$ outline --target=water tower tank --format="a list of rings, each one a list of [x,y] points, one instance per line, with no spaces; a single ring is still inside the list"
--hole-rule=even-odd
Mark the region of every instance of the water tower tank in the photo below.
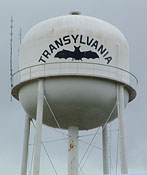
[[[46,20],[34,26],[25,36],[21,45],[20,54],[19,71],[13,75],[13,85],[12,93],[14,97],[20,101],[24,109],[32,118],[36,118],[38,79],[44,79],[45,93],[45,97],[55,114],[57,119],[60,124],[61,128],[66,129],[70,126],[78,126],[80,130],[88,130],[103,125],[106,121],[116,102],[117,96],[117,84],[124,84],[124,93],[125,107],[128,102],[134,99],[136,95],[135,87],[136,79],[129,71],[129,51],[127,42],[124,36],[117,28],[110,24],[101,20],[91,17],[79,15],[67,15]],[[52,116],[47,104],[45,102],[44,106],[43,123],[52,127],[58,127]],[[113,111],[110,121],[117,117],[117,109]]]

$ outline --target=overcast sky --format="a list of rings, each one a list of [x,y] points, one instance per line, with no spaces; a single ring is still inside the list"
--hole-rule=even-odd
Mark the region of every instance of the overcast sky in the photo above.
[[[147,100],[147,67],[146,69],[147,61],[146,55],[147,51],[147,0],[61,0],[36,0],[13,0],[11,1],[7,0],[3,1],[1,0],[0,4],[0,78],[1,82],[0,87],[0,174],[5,175],[20,175],[20,174],[23,140],[23,134],[25,113],[20,104],[14,98],[12,103],[10,100],[9,52],[10,38],[10,17],[13,16],[14,20],[14,46],[13,51],[14,67],[14,71],[16,71],[18,66],[18,36],[19,28],[22,27],[22,38],[32,26],[41,21],[53,17],[67,14],[71,11],[76,10],[81,11],[82,14],[99,18],[111,23],[120,29],[127,39],[130,47],[130,72],[134,74],[138,79],[139,82],[137,92],[137,98],[127,106],[125,113],[126,122],[127,144],[127,153],[129,173],[147,173],[147,117],[146,113],[147,105],[146,98]],[[59,175],[66,175],[67,165],[66,142],[57,143],[50,144],[46,144],[48,150],[51,154]],[[87,164],[85,169],[83,169],[85,175],[98,174],[102,174],[102,168],[96,168],[101,166],[101,161],[96,157],[101,157],[99,153],[94,152],[90,160]],[[55,174],[43,150],[42,149],[41,166],[41,175]],[[51,140],[54,138],[61,138],[59,133],[58,135],[50,129],[43,127],[43,140]],[[31,137],[30,142],[33,143],[33,139],[34,131],[32,126],[31,129]],[[83,149],[85,149],[83,145],[81,145],[81,155]],[[56,152],[55,148],[58,144],[58,148]],[[30,154],[32,149],[30,145]]]

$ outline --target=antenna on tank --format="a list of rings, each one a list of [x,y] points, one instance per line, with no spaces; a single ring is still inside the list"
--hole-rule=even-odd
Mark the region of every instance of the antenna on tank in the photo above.
[[[10,77],[11,89],[11,91],[13,86],[12,82],[12,78],[13,70],[12,71],[13,63],[13,18],[11,15],[10,26]],[[12,100],[12,94],[11,96],[11,102]]]
[[[19,58],[20,51],[20,47],[22,39],[22,31],[21,26],[18,32],[18,56]]]
[[[18,33],[19,41],[19,47],[21,45],[22,35],[22,30],[20,26],[19,35]]]

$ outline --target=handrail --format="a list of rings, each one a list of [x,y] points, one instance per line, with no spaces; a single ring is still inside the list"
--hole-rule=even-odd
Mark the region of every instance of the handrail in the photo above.
[[[100,76],[94,71],[102,71],[108,73],[108,75],[106,76],[110,77],[109,76],[110,73],[114,73],[115,77],[114,75],[115,79],[114,80],[117,80],[117,76],[117,72],[111,72],[111,68],[113,69],[120,70],[121,72],[121,74],[118,74],[122,78],[127,78],[127,79],[132,81],[136,86],[138,83],[138,81],[136,77],[131,73],[126,70],[123,69],[115,66],[107,65],[98,63],[84,62],[70,62],[68,61],[64,62],[53,62],[42,64],[35,65],[27,67],[24,68],[19,70],[12,75],[12,80],[13,78],[12,85],[14,85],[14,84],[16,85],[20,83],[20,77],[18,79],[18,82],[15,84],[14,81],[16,75],[20,75],[20,73],[26,70],[27,70],[30,72],[28,73],[30,77],[26,80],[30,80],[34,78],[32,75],[32,69],[35,67],[40,67],[44,69],[40,70],[37,70],[37,72],[39,71],[43,71],[45,77],[50,76],[50,74],[47,74],[46,76],[46,71],[50,69],[46,69],[47,65],[59,65],[60,67],[60,72],[57,73],[57,75],[62,75],[65,74],[61,72],[61,69],[67,69],[65,68],[61,68],[62,65],[69,64],[75,64],[76,66],[77,73],[76,71],[76,73],[77,75],[79,71],[83,69],[93,70],[93,76]],[[81,64],[94,65],[90,68],[86,68],[80,67]],[[106,67],[110,70],[104,70],[98,69],[96,68],[100,66],[101,67]],[[132,86],[131,81],[129,84],[128,82],[126,83]],[[69,65],[69,69],[72,69],[74,68],[70,68],[70,66]],[[113,79],[113,76],[111,76],[110,79],[112,78]],[[85,75],[85,74],[84,72],[83,75]],[[81,76],[82,73],[80,73]],[[125,73],[127,73],[126,74],[122,74]],[[87,75],[88,75],[88,73],[86,74]],[[25,75],[24,73],[23,76]],[[129,77],[131,76],[132,78]],[[103,77],[106,78],[107,78],[107,77]],[[125,75],[127,74],[127,76]],[[67,73],[66,74],[67,76]],[[70,76],[70,73],[69,74]]]
[[[65,62],[54,62],[39,64],[35,65],[26,67],[19,70],[15,72],[12,76],[12,77],[19,72],[20,72],[26,69],[39,66],[43,65],[52,64],[61,64],[66,63],[64,64],[69,63],[76,63],[81,64],[79,63],[83,64],[82,63],[86,64],[99,65],[109,67],[115,68],[125,72],[132,75],[136,80],[136,81],[138,85],[138,80],[136,76],[130,72],[126,70],[115,66],[103,64],[98,63],[84,62],[79,62],[75,61],[77,62],[71,62],[67,61]]]

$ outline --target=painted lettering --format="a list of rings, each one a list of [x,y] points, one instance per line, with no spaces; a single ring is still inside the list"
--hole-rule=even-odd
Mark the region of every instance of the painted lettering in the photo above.
[[[49,43],[48,48],[47,50],[44,50],[42,54],[38,60],[38,62],[41,62],[46,63],[46,59],[52,58],[51,55],[55,52],[59,53],[57,52],[58,48],[60,53],[61,49],[60,48],[65,46],[66,45],[73,43],[76,44],[73,46],[77,48],[80,47],[79,44],[87,45],[87,46],[91,47],[93,51],[90,52],[94,52],[95,49],[95,53],[98,54],[98,58],[103,57],[104,60],[106,60],[106,63],[109,64],[111,62],[112,58],[109,52],[105,46],[103,44],[99,45],[99,41],[89,36],[87,36],[80,34],[73,34],[69,35],[66,35],[59,38],[55,40],[51,43]],[[76,58],[73,60],[78,60],[77,57],[78,56],[79,56],[80,51],[75,50],[74,54],[77,54]],[[73,52],[71,51],[69,50],[69,52]],[[56,55],[55,53],[54,57]],[[63,50],[65,50],[64,48]],[[85,52],[87,52],[86,50]],[[90,55],[91,57],[91,54]],[[82,58],[81,59],[82,61]]]
[[[80,35],[73,36],[75,35],[71,35],[72,39],[73,38],[75,44],[77,40],[77,39],[79,36]]]
[[[83,35],[80,35],[80,43],[82,44],[86,44],[83,40]]]
[[[91,46],[91,47],[95,47],[96,50],[98,46],[98,41],[96,40]]]
[[[107,64],[109,64],[112,59],[112,57],[108,57],[104,59],[107,60]]]
[[[39,62],[45,62],[43,63],[47,62],[42,58],[42,55],[39,60]]]
[[[49,58],[49,55],[52,55],[46,50],[44,50],[44,52],[42,54],[44,57]]]
[[[92,38],[90,41],[89,36],[87,36],[87,45],[90,46],[94,39]]]
[[[106,52],[103,56],[104,57],[110,52]]]
[[[101,45],[98,49],[98,53],[99,52],[102,54],[104,54],[106,50],[107,49],[103,47],[105,46]]]
[[[54,41],[58,49],[59,48],[61,47],[59,46],[63,46],[63,42],[61,38],[58,39],[60,40],[56,40]]]
[[[53,44],[50,44],[49,47],[52,54],[54,50],[58,50],[57,49]]]
[[[67,35],[63,37],[64,44],[66,45],[71,43],[71,41],[69,37],[71,36]]]

